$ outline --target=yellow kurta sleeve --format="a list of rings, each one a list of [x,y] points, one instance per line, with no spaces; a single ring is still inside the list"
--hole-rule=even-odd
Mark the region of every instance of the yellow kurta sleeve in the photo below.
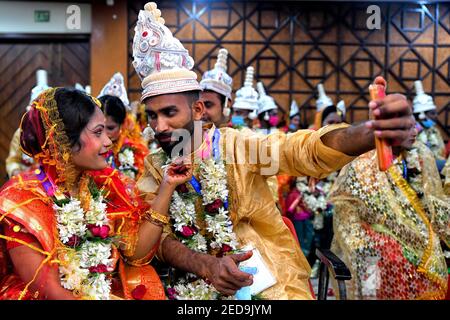
[[[158,155],[151,154],[145,158],[144,165],[144,172],[142,176],[138,179],[137,183],[137,187],[142,198],[147,202],[151,204],[157,193],[158,189],[163,177],[162,172],[155,163],[155,158]]]
[[[331,131],[348,127],[348,124],[338,124],[324,127],[317,131],[309,130],[300,130],[291,134],[287,134],[280,132],[274,133],[266,136],[254,135],[237,136],[236,139],[228,139],[232,144],[227,143],[226,147],[226,163],[247,164],[253,173],[268,176],[281,174],[285,174],[293,176],[311,176],[320,179],[341,168],[346,164],[355,158],[333,149],[327,146],[322,142],[321,137]]]
[[[19,127],[14,134],[10,144],[9,154],[5,162],[6,164],[6,170],[9,177],[11,177],[13,172],[16,170],[24,171],[24,166],[22,163],[22,152],[20,148],[20,129]]]
[[[273,198],[276,203],[278,203],[278,190],[279,186],[278,183],[277,176],[271,176],[266,179],[266,181],[272,193]]]

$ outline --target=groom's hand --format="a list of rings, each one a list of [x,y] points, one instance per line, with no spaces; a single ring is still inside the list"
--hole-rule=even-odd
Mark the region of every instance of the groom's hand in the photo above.
[[[230,255],[219,258],[214,257],[210,260],[209,267],[206,274],[206,279],[221,293],[228,296],[233,295],[242,287],[249,286],[253,283],[253,278],[251,274],[239,270],[238,266],[239,262],[247,260],[252,256],[252,250],[244,253]]]
[[[371,120],[366,123],[366,127],[372,130],[375,136],[384,139],[388,139],[392,145],[400,145],[404,140],[409,138],[409,131],[415,124],[415,120],[411,117],[412,113],[412,108],[406,97],[400,94],[392,94],[387,96],[382,100],[378,100],[370,101],[369,106],[370,109],[373,114],[378,120]]]
[[[370,101],[369,106],[370,110],[378,120],[369,120],[361,124],[351,126],[344,129],[333,130],[325,134],[321,137],[322,142],[329,147],[351,156],[358,156],[375,148],[375,136],[382,138],[389,139],[390,144],[398,145],[409,137],[409,131],[415,122],[412,116],[412,108],[406,97],[400,94],[391,94],[386,96],[383,100],[376,100]]]

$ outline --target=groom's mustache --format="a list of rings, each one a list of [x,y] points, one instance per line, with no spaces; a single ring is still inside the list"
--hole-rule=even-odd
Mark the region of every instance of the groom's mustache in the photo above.
[[[192,138],[192,135],[188,130],[184,129],[177,129],[171,132],[165,132],[155,133],[155,139],[163,143],[176,142],[184,141],[187,139]]]
[[[159,140],[157,141],[162,141],[167,142],[171,141],[172,137],[172,133],[156,133],[155,135],[155,139]]]

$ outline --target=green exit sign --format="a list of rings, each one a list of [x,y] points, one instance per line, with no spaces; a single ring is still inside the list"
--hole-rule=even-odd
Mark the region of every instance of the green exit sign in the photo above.
[[[48,10],[35,10],[34,13],[34,21],[37,22],[49,22],[50,20],[50,11]]]

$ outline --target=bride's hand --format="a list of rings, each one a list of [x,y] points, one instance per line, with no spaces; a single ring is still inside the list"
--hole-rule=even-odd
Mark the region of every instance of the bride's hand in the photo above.
[[[177,163],[171,163],[166,169],[164,174],[163,181],[169,185],[175,187],[188,181],[192,178],[193,170],[192,164],[183,162]]]

